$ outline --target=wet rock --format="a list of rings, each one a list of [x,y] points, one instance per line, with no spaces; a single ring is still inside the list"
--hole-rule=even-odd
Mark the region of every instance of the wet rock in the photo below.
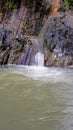
[[[11,41],[10,49],[10,53],[8,61],[8,64],[17,64],[18,60],[18,59],[20,56],[23,50],[22,46],[18,41],[13,39],[12,43]]]
[[[48,52],[49,50],[49,54],[47,54],[47,56],[46,55],[47,51],[46,53],[46,49],[45,50],[45,57],[46,57],[48,58],[45,58],[45,65],[50,66],[48,65],[55,66],[64,66],[73,65],[73,28],[69,25],[67,25],[66,19],[68,14],[64,13],[58,13],[56,16],[51,18],[48,25],[47,30],[45,34],[45,45],[44,43],[45,48],[47,48]]]
[[[5,50],[1,52],[0,53],[0,65],[8,64],[7,63],[9,55],[9,47],[7,47],[6,50]]]
[[[67,26],[71,27],[73,30],[73,15],[71,14],[67,14],[65,21]]]
[[[0,29],[0,37],[1,45],[7,45],[5,46],[9,45],[10,41],[13,37],[13,34],[11,30],[4,29]]]
[[[50,14],[50,10],[51,10],[51,4],[50,3],[52,2],[49,0],[47,1],[47,0],[46,1],[43,1],[43,0],[37,0],[35,2],[33,0],[32,3],[31,3],[31,1],[30,2],[27,1],[27,3],[31,3],[31,4],[29,4],[29,6],[28,6],[29,8],[28,8],[27,17],[26,17],[26,21],[24,20],[24,22],[23,22],[23,29],[22,30],[23,30],[23,34],[27,34],[27,35],[34,35],[36,36],[39,35],[42,26],[43,26],[44,21],[46,20],[46,18]],[[29,7],[30,5],[31,7]],[[32,4],[32,6],[31,5]]]
[[[0,30],[0,63],[1,65],[4,64],[2,65],[7,64],[17,64],[18,60],[21,55],[22,52],[25,51],[26,40],[27,39],[23,38],[23,35],[21,38],[21,34],[18,38],[17,40],[16,36],[14,36],[11,30],[1,29]]]

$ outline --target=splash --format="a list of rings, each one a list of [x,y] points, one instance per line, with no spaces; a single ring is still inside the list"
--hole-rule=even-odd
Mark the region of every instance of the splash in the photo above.
[[[38,52],[35,56],[35,64],[38,66],[44,66],[44,54],[40,52]]]

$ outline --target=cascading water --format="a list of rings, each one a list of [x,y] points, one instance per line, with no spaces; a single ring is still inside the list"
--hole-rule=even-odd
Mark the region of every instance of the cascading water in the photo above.
[[[43,46],[41,45],[40,44],[38,40],[39,39],[30,39],[29,41],[28,39],[27,46],[27,47],[24,54],[23,54],[18,63],[18,64],[23,65],[29,65],[40,66],[44,66],[44,59]]]
[[[35,56],[35,62],[37,66],[44,66],[44,54],[43,54],[40,52],[38,52]]]

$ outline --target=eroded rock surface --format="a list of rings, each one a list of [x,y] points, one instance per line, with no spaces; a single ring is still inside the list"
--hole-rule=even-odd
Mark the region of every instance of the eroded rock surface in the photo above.
[[[0,65],[5,64],[17,64],[30,65],[34,64],[34,60],[31,57],[35,54],[36,56],[37,48],[33,37],[33,44],[29,46],[27,41],[32,39],[32,35],[34,37],[35,35],[37,41],[36,42],[38,42],[38,39],[42,39],[40,44],[42,45],[43,43],[45,57],[45,61],[44,62],[45,66],[68,66],[73,65],[73,14],[71,11],[65,12],[60,12],[59,10],[61,5],[60,0],[36,0],[26,0],[23,5],[23,1],[21,1],[21,4],[19,9],[13,9],[12,12],[6,12],[3,18],[3,12],[0,13]],[[26,56],[30,56],[27,58],[26,57]],[[29,60],[25,60],[28,59],[31,59]],[[29,63],[27,62],[30,61]]]
[[[67,21],[65,20],[69,18],[69,17],[73,17],[69,14],[63,13],[59,13],[57,14],[55,15],[57,16],[52,17],[49,22],[46,33],[45,34],[45,45],[44,43],[45,47],[45,63],[48,67],[49,65],[52,66],[64,66],[73,65],[73,33],[72,22],[71,20],[71,24]],[[70,19],[69,20],[70,22]]]
[[[1,66],[3,64],[17,64],[18,62],[19,57],[21,56],[22,52],[24,52],[26,47],[26,38],[19,38],[22,36],[15,37],[13,33],[9,30],[5,29],[0,29],[0,62]]]

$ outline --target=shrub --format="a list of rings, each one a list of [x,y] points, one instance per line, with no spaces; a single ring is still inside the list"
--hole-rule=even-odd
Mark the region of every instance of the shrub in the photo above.
[[[73,0],[63,0],[64,3],[66,8],[67,8],[71,9],[73,6]]]
[[[8,1],[7,5],[8,9],[12,9],[16,8],[15,4],[10,0],[11,1]]]

